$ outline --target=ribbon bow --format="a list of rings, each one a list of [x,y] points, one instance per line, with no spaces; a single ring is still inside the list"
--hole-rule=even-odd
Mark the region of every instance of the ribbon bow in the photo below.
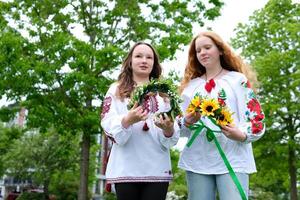
[[[209,93],[210,93],[212,89],[216,86],[214,79],[210,79],[207,83],[206,81],[205,88],[205,90]]]

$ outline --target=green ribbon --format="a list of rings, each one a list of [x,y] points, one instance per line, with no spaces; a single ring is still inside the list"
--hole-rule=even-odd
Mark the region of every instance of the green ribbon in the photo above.
[[[205,127],[206,129],[206,136],[209,142],[210,142],[213,140],[227,168],[232,179],[239,191],[242,200],[247,200],[247,198],[243,189],[239,181],[230,164],[225,154],[216,137],[215,136],[214,132],[222,132],[220,131],[212,130],[203,123],[201,119],[198,122],[188,127],[190,130],[194,132],[187,144],[187,147],[190,147],[196,138],[201,132]],[[213,118],[209,117],[208,118],[217,126],[219,126],[215,120]]]
[[[189,129],[192,131],[194,131],[193,135],[192,135],[187,144],[188,147],[190,147],[198,135],[200,134],[204,127],[206,127],[207,128],[201,120],[197,121],[199,122],[194,123],[194,124],[189,126]]]

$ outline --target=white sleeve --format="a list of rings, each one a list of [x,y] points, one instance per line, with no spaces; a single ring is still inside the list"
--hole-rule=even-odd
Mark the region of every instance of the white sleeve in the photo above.
[[[172,148],[171,147],[176,145],[179,139],[180,135],[180,129],[175,119],[174,124],[174,132],[172,136],[171,137],[167,137],[163,134],[163,130],[157,127],[159,130],[159,141],[161,144],[163,146],[168,149]]]
[[[264,114],[254,92],[251,88],[249,82],[245,76],[242,76],[237,83],[235,87],[237,96],[237,101],[239,120],[239,126],[238,128],[247,135],[246,143],[252,142],[257,140],[261,138],[263,135],[265,131]]]
[[[111,86],[106,95],[102,105],[101,121],[101,125],[107,135],[112,138],[114,142],[118,145],[122,145],[126,143],[132,134],[131,128],[133,127],[129,126],[127,129],[122,126],[121,122],[126,113],[120,113],[118,107],[121,107],[125,105],[120,101],[122,100],[117,99],[115,95],[115,87],[117,86]]]
[[[184,137],[188,137],[189,138],[191,134],[191,132],[184,124],[184,117],[182,117],[177,120],[179,120],[179,124],[181,124],[180,131],[180,135]],[[186,111],[189,105],[191,100],[189,96],[185,95],[185,92],[184,94],[183,92],[181,97],[183,101],[180,106],[181,106],[182,113],[186,114]]]

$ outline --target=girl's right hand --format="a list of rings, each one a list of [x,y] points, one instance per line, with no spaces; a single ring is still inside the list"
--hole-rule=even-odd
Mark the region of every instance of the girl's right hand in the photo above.
[[[133,107],[130,110],[127,115],[123,118],[121,123],[124,128],[128,128],[131,125],[140,121],[142,121],[146,120],[148,116],[146,115],[148,114],[147,110],[143,110],[142,106],[138,106],[138,103],[135,103]]]
[[[198,112],[194,113],[187,113],[184,117],[184,125],[187,127],[195,123],[201,118],[201,114]]]

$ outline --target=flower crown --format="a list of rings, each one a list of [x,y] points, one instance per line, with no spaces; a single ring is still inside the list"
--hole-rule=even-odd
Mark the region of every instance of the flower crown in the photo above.
[[[154,94],[157,93],[162,97],[168,97],[170,101],[171,110],[165,113],[174,120],[176,116],[180,115],[181,114],[181,110],[179,105],[182,101],[178,94],[177,93],[177,88],[174,84],[171,79],[151,79],[149,83],[141,86],[136,87],[131,96],[131,98],[127,107],[130,109],[133,107],[136,102],[140,105],[144,102],[146,96],[150,94]]]

